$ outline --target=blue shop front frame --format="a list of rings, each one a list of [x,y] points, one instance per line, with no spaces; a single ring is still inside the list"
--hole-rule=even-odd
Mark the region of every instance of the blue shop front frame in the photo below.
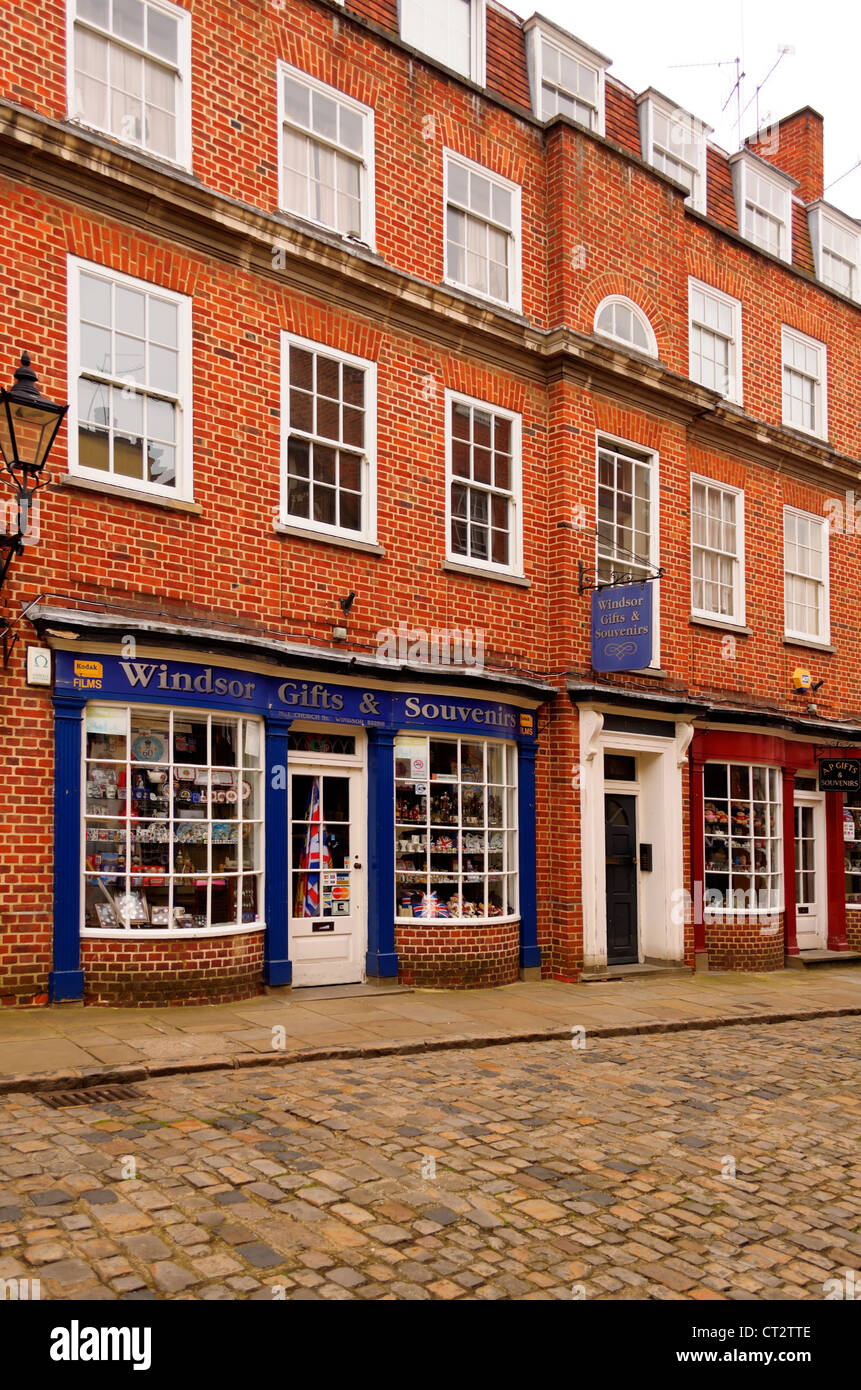
[[[264,982],[271,987],[290,985],[288,864],[289,808],[287,786],[288,734],[295,720],[362,726],[368,733],[368,939],[365,974],[372,979],[397,979],[398,961],[395,946],[394,754],[396,734],[410,730],[502,738],[518,743],[520,970],[538,970],[535,825],[536,700],[532,709],[506,702],[423,689],[382,689],[376,684],[345,685],[281,670],[262,673],[218,665],[197,654],[179,659],[127,658],[121,655],[61,650],[55,653],[54,941],[50,991],[52,1002],[82,999],[84,983],[80,952],[82,759],[83,714],[87,702],[160,704],[263,717],[266,773]]]

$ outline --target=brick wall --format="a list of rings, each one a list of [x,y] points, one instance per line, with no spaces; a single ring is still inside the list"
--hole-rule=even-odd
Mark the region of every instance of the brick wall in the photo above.
[[[760,923],[755,919],[746,920],[742,917],[736,917],[716,915],[714,920],[706,923],[706,941],[710,971],[723,971],[763,972],[784,969],[784,918],[782,912],[779,916],[779,930],[775,933],[764,935]]]
[[[83,938],[81,946],[82,965],[85,973],[85,1003],[126,1007],[221,1003],[243,999],[262,992],[263,932],[251,932],[233,936],[187,939],[144,940],[138,932],[129,940]]]
[[[404,984],[429,989],[487,988],[515,982],[519,973],[519,928],[517,923],[456,926],[438,919],[415,926],[399,924],[395,932],[395,948],[399,957],[399,981]]]

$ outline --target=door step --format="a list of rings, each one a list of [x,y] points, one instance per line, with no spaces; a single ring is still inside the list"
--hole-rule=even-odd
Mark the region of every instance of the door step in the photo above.
[[[415,992],[412,987],[396,984],[382,986],[365,983],[325,986],[293,986],[291,996],[295,1001],[324,1000],[363,997],[386,998],[396,994],[403,994]]]
[[[841,966],[861,962],[861,952],[853,951],[837,951],[825,949],[803,950],[799,955],[786,955],[785,960],[785,968],[803,969],[824,966]]]
[[[688,976],[693,972],[684,965],[627,964],[606,967],[600,970],[585,971],[580,977],[580,983],[608,982],[630,978]]]

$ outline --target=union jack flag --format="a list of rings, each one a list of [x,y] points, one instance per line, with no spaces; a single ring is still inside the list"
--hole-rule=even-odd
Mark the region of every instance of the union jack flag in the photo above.
[[[297,888],[294,916],[299,917],[317,917],[320,910],[320,869],[331,866],[331,856],[326,842],[322,824],[319,788],[319,778],[313,777],[306,818],[308,823],[303,851],[300,860],[301,873],[297,877]]]

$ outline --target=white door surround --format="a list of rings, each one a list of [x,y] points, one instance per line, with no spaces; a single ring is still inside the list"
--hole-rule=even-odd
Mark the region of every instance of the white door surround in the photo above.
[[[289,829],[286,850],[289,868],[289,949],[294,987],[358,983],[363,981],[367,946],[367,798],[364,761],[364,740],[361,729],[339,730],[356,736],[356,755],[340,756],[326,753],[292,752],[288,754]]]
[[[666,720],[668,737],[604,730],[604,712],[589,706],[580,706],[580,765],[574,769],[574,785],[580,792],[580,834],[584,928],[584,969],[603,969],[607,962],[605,830],[605,789],[638,794],[639,839],[652,845],[652,871],[638,870],[639,961],[676,964],[684,960],[685,888],[682,823],[683,775],[694,727],[686,721]],[[616,752],[636,757],[637,783],[604,782],[604,752]]]
[[[796,933],[799,950],[824,949],[827,945],[827,877],[825,799],[823,793],[796,789],[794,797],[794,816],[796,895]]]

